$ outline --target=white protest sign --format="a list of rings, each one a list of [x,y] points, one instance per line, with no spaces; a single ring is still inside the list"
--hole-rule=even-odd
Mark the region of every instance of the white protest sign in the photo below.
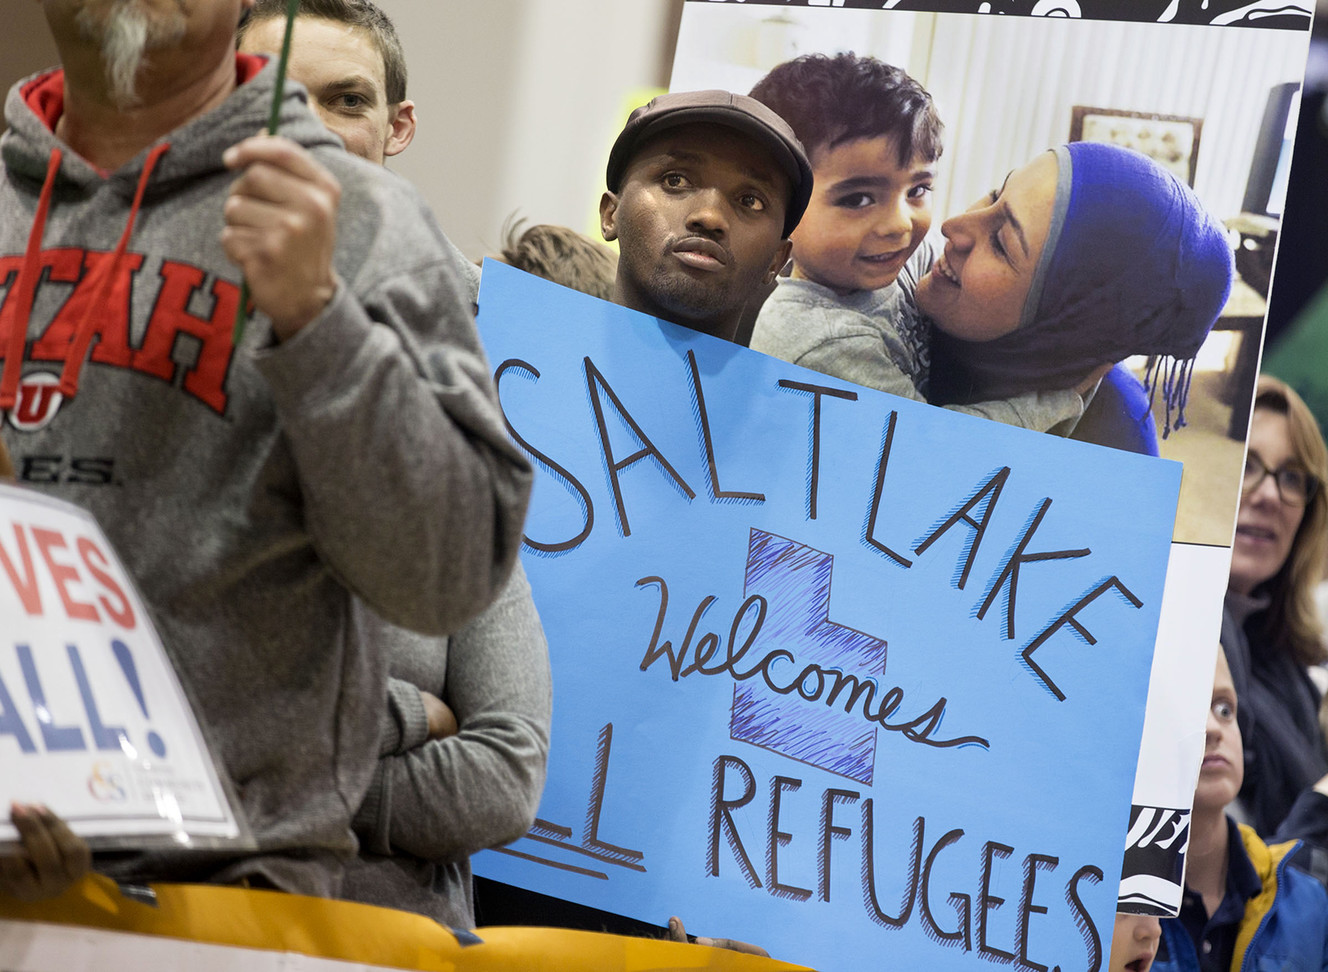
[[[131,580],[92,517],[77,507],[25,490],[0,486],[0,802],[45,803],[84,837],[236,837],[240,831],[195,719]],[[0,821],[0,841],[17,837],[7,818]]]

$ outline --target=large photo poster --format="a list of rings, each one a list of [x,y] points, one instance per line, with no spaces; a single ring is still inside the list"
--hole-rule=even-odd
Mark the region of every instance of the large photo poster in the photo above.
[[[1230,293],[1200,339],[1189,372],[1169,371],[1158,348],[1138,349],[1123,357],[1099,389],[1099,407],[1109,386],[1142,386],[1155,426],[1127,447],[1184,463],[1172,558],[1175,576],[1164,611],[1145,740],[1136,779],[1134,821],[1121,896],[1122,909],[1173,911],[1178,908],[1187,816],[1201,753],[1213,652],[1216,646],[1272,260],[1296,118],[1295,100],[1308,46],[1308,11],[1291,5],[1075,4],[929,4],[830,4],[686,3],[671,83],[673,90],[715,87],[748,92],[777,66],[804,55],[851,52],[899,67],[930,93],[944,127],[942,150],[931,169],[932,240],[944,262],[963,229],[947,233],[948,220],[973,208],[1050,147],[1087,141],[1125,147],[1148,156],[1189,188],[1203,211],[1227,232],[1235,257]],[[1100,301],[1088,319],[1105,334],[1116,324],[1118,306]],[[1177,383],[1185,385],[1182,422],[1166,397]],[[1074,437],[1094,439],[1092,403]],[[1142,293],[1153,278],[1145,265],[1134,286]],[[941,362],[933,360],[932,382],[945,381]]]

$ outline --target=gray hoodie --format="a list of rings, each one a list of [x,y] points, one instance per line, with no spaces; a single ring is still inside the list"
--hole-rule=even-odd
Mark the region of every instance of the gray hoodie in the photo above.
[[[0,350],[7,366],[0,380],[0,408],[10,408],[20,371],[24,380],[3,432],[20,478],[94,513],[132,574],[238,792],[261,851],[255,857],[152,851],[100,863],[116,877],[228,881],[251,878],[293,891],[332,895],[355,844],[350,825],[377,763],[386,664],[350,610],[352,591],[392,623],[440,635],[457,629],[498,594],[514,560],[529,489],[530,467],[507,438],[461,283],[465,265],[406,181],[345,153],[309,111],[299,88],[285,98],[280,131],[309,148],[343,185],[335,263],[343,284],[322,315],[279,346],[262,314],[253,317],[238,352],[230,342],[241,275],[221,250],[222,202],[234,176],[221,165],[223,149],[263,128],[275,76],[268,65],[213,111],[172,132],[165,144],[104,175],[63,146],[51,131],[61,107],[59,73],[40,75],[15,85],[7,100],[0,202]],[[262,60],[239,56],[237,73],[249,77]],[[41,387],[43,382],[64,371],[61,396]],[[37,214],[44,185],[52,197],[44,220]],[[25,325],[28,344],[20,356],[12,344]]]
[[[391,675],[378,770],[353,824],[362,844],[359,857],[348,866],[342,894],[353,900],[419,912],[453,928],[472,928],[475,922],[469,854],[521,838],[534,821],[545,779],[551,712],[550,672],[547,645],[526,578],[519,563],[497,601],[450,639],[430,639],[384,625],[370,616],[364,620],[379,627],[376,641],[388,651]],[[445,699],[458,719],[459,733],[430,741],[420,687]]]

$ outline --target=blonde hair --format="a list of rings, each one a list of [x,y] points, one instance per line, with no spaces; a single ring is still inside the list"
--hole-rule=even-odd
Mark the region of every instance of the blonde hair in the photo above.
[[[12,462],[3,442],[4,441],[0,441],[0,481],[6,481],[13,480],[15,475]]]
[[[1292,450],[1297,460],[1319,483],[1308,503],[1287,558],[1277,573],[1265,585],[1272,599],[1260,632],[1268,645],[1286,645],[1301,664],[1312,665],[1328,660],[1328,651],[1323,642],[1323,629],[1314,596],[1315,588],[1323,578],[1328,549],[1328,450],[1314,415],[1298,394],[1282,381],[1269,375],[1259,375],[1253,409],[1263,408],[1288,417]]]
[[[516,220],[505,227],[505,243],[499,259],[512,266],[562,285],[605,300],[611,300],[617,267],[617,256],[609,247],[583,234],[566,227],[550,224],[537,224],[523,229],[524,221]]]

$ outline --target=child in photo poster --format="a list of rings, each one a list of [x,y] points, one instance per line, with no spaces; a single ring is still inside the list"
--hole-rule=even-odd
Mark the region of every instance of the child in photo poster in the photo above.
[[[809,368],[913,400],[927,401],[932,323],[920,314],[913,298],[918,281],[930,268],[936,254],[925,238],[932,224],[931,195],[936,163],[943,149],[943,125],[929,93],[900,69],[868,56],[809,54],[775,67],[750,93],[786,119],[802,141],[812,164],[815,182],[807,213],[793,235],[792,276],[783,278],[762,307],[750,343],[754,349]],[[957,404],[956,409],[1041,431],[1078,419],[1084,403],[1074,390],[1048,390],[1013,396],[1009,400]]]
[[[793,275],[782,281],[758,317],[752,347],[805,366],[885,391],[1038,430],[1070,435],[1103,376],[1101,398],[1090,411],[1091,441],[1146,452],[1156,451],[1150,407],[1160,393],[1165,408],[1164,433],[1182,425],[1192,360],[1227,300],[1234,265],[1225,232],[1188,187],[1143,155],[1109,145],[1081,142],[1059,147],[1009,174],[997,190],[943,224],[944,251],[936,258],[922,238],[930,221],[925,175],[940,153],[939,122],[926,92],[900,72],[868,57],[808,55],[774,68],[753,90],[805,137],[818,180],[807,218],[794,236]],[[1135,354],[1158,358],[1146,392],[1118,363]],[[834,167],[854,153],[874,164],[840,172]],[[846,240],[854,224],[859,247],[828,247],[837,232]],[[876,265],[884,271],[874,279],[851,270]],[[822,224],[835,232],[804,232]]]

